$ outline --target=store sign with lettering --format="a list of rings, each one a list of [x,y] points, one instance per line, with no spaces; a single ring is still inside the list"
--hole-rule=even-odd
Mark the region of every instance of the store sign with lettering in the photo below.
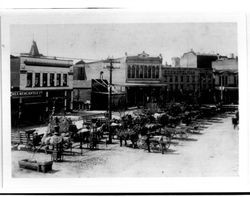
[[[11,92],[11,96],[14,97],[31,97],[38,96],[42,96],[43,91],[13,91],[15,92]]]

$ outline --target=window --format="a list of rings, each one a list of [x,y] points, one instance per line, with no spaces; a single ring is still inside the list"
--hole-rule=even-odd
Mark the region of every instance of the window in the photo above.
[[[234,78],[234,85],[237,86],[238,84],[237,79],[237,75],[235,75]]]
[[[35,87],[39,87],[40,85],[40,73],[35,73]]]
[[[61,86],[61,74],[57,74],[57,78],[56,83],[57,86]]]
[[[181,76],[181,82],[183,82],[183,76]]]
[[[67,74],[63,74],[63,86],[67,86]]]
[[[195,82],[195,76],[192,76],[192,81]]]
[[[225,86],[229,85],[228,84],[228,76],[225,76]]]
[[[178,76],[175,76],[175,82],[178,82]]]
[[[147,66],[144,66],[144,78],[147,78]]]
[[[169,77],[169,82],[172,82],[172,76]]]
[[[189,82],[189,76],[186,76],[187,82]]]
[[[155,78],[155,67],[153,65],[152,70],[152,78]]]
[[[136,78],[139,78],[139,66],[137,64],[136,69]]]
[[[131,78],[131,67],[132,66],[128,65],[128,73],[127,74],[128,78]]]
[[[54,85],[54,73],[50,73],[50,86],[53,87]]]
[[[47,87],[48,86],[47,82],[48,74],[47,73],[43,73],[43,87]]]
[[[156,76],[154,77],[159,78],[159,66],[157,66],[156,69]]]
[[[135,66],[133,64],[132,69],[132,77],[130,78],[135,78]]]
[[[26,86],[28,87],[32,87],[32,73],[27,73],[27,82]]]
[[[151,66],[148,66],[148,78],[151,78]]]
[[[142,78],[143,78],[143,66],[141,64],[140,68],[139,77]]]

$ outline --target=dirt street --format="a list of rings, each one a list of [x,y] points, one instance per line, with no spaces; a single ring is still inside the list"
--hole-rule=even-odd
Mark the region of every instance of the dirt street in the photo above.
[[[238,176],[238,134],[239,130],[234,130],[231,121],[231,116],[224,118],[219,118],[218,122],[207,125],[207,128],[201,131],[201,134],[190,134],[189,140],[175,140],[176,143],[171,145],[170,150],[163,155],[160,153],[149,153],[145,150],[139,149],[134,149],[130,147],[120,147],[118,141],[114,141],[114,144],[106,146],[104,143],[99,146],[100,150],[92,151],[84,148],[83,155],[69,156],[64,157],[65,162],[53,162],[53,172],[43,174],[35,171],[19,169],[18,162],[20,159],[32,158],[32,153],[24,151],[12,151],[12,163],[13,177],[29,177],[33,178],[40,177],[52,178],[59,177],[132,177],[181,177],[218,176]],[[37,160],[50,160],[50,156],[43,153],[37,153],[34,158]]]

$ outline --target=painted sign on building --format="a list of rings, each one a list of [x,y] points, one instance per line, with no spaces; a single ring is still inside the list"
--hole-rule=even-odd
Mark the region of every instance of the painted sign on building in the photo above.
[[[38,96],[42,96],[43,91],[15,91],[11,92],[11,97],[15,97],[17,98],[24,97],[31,97]]]

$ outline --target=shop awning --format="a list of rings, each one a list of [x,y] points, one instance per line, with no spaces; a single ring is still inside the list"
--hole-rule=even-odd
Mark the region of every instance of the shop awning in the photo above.
[[[123,84],[113,84],[116,86],[131,87],[157,87],[168,86],[168,84],[156,83],[155,84],[153,83],[148,84],[150,83],[125,83]]]
[[[238,90],[238,87],[226,87],[222,86],[224,87],[215,87],[216,90]]]
[[[35,105],[44,104],[48,104],[48,102],[30,102],[28,103],[24,103],[24,105]]]

